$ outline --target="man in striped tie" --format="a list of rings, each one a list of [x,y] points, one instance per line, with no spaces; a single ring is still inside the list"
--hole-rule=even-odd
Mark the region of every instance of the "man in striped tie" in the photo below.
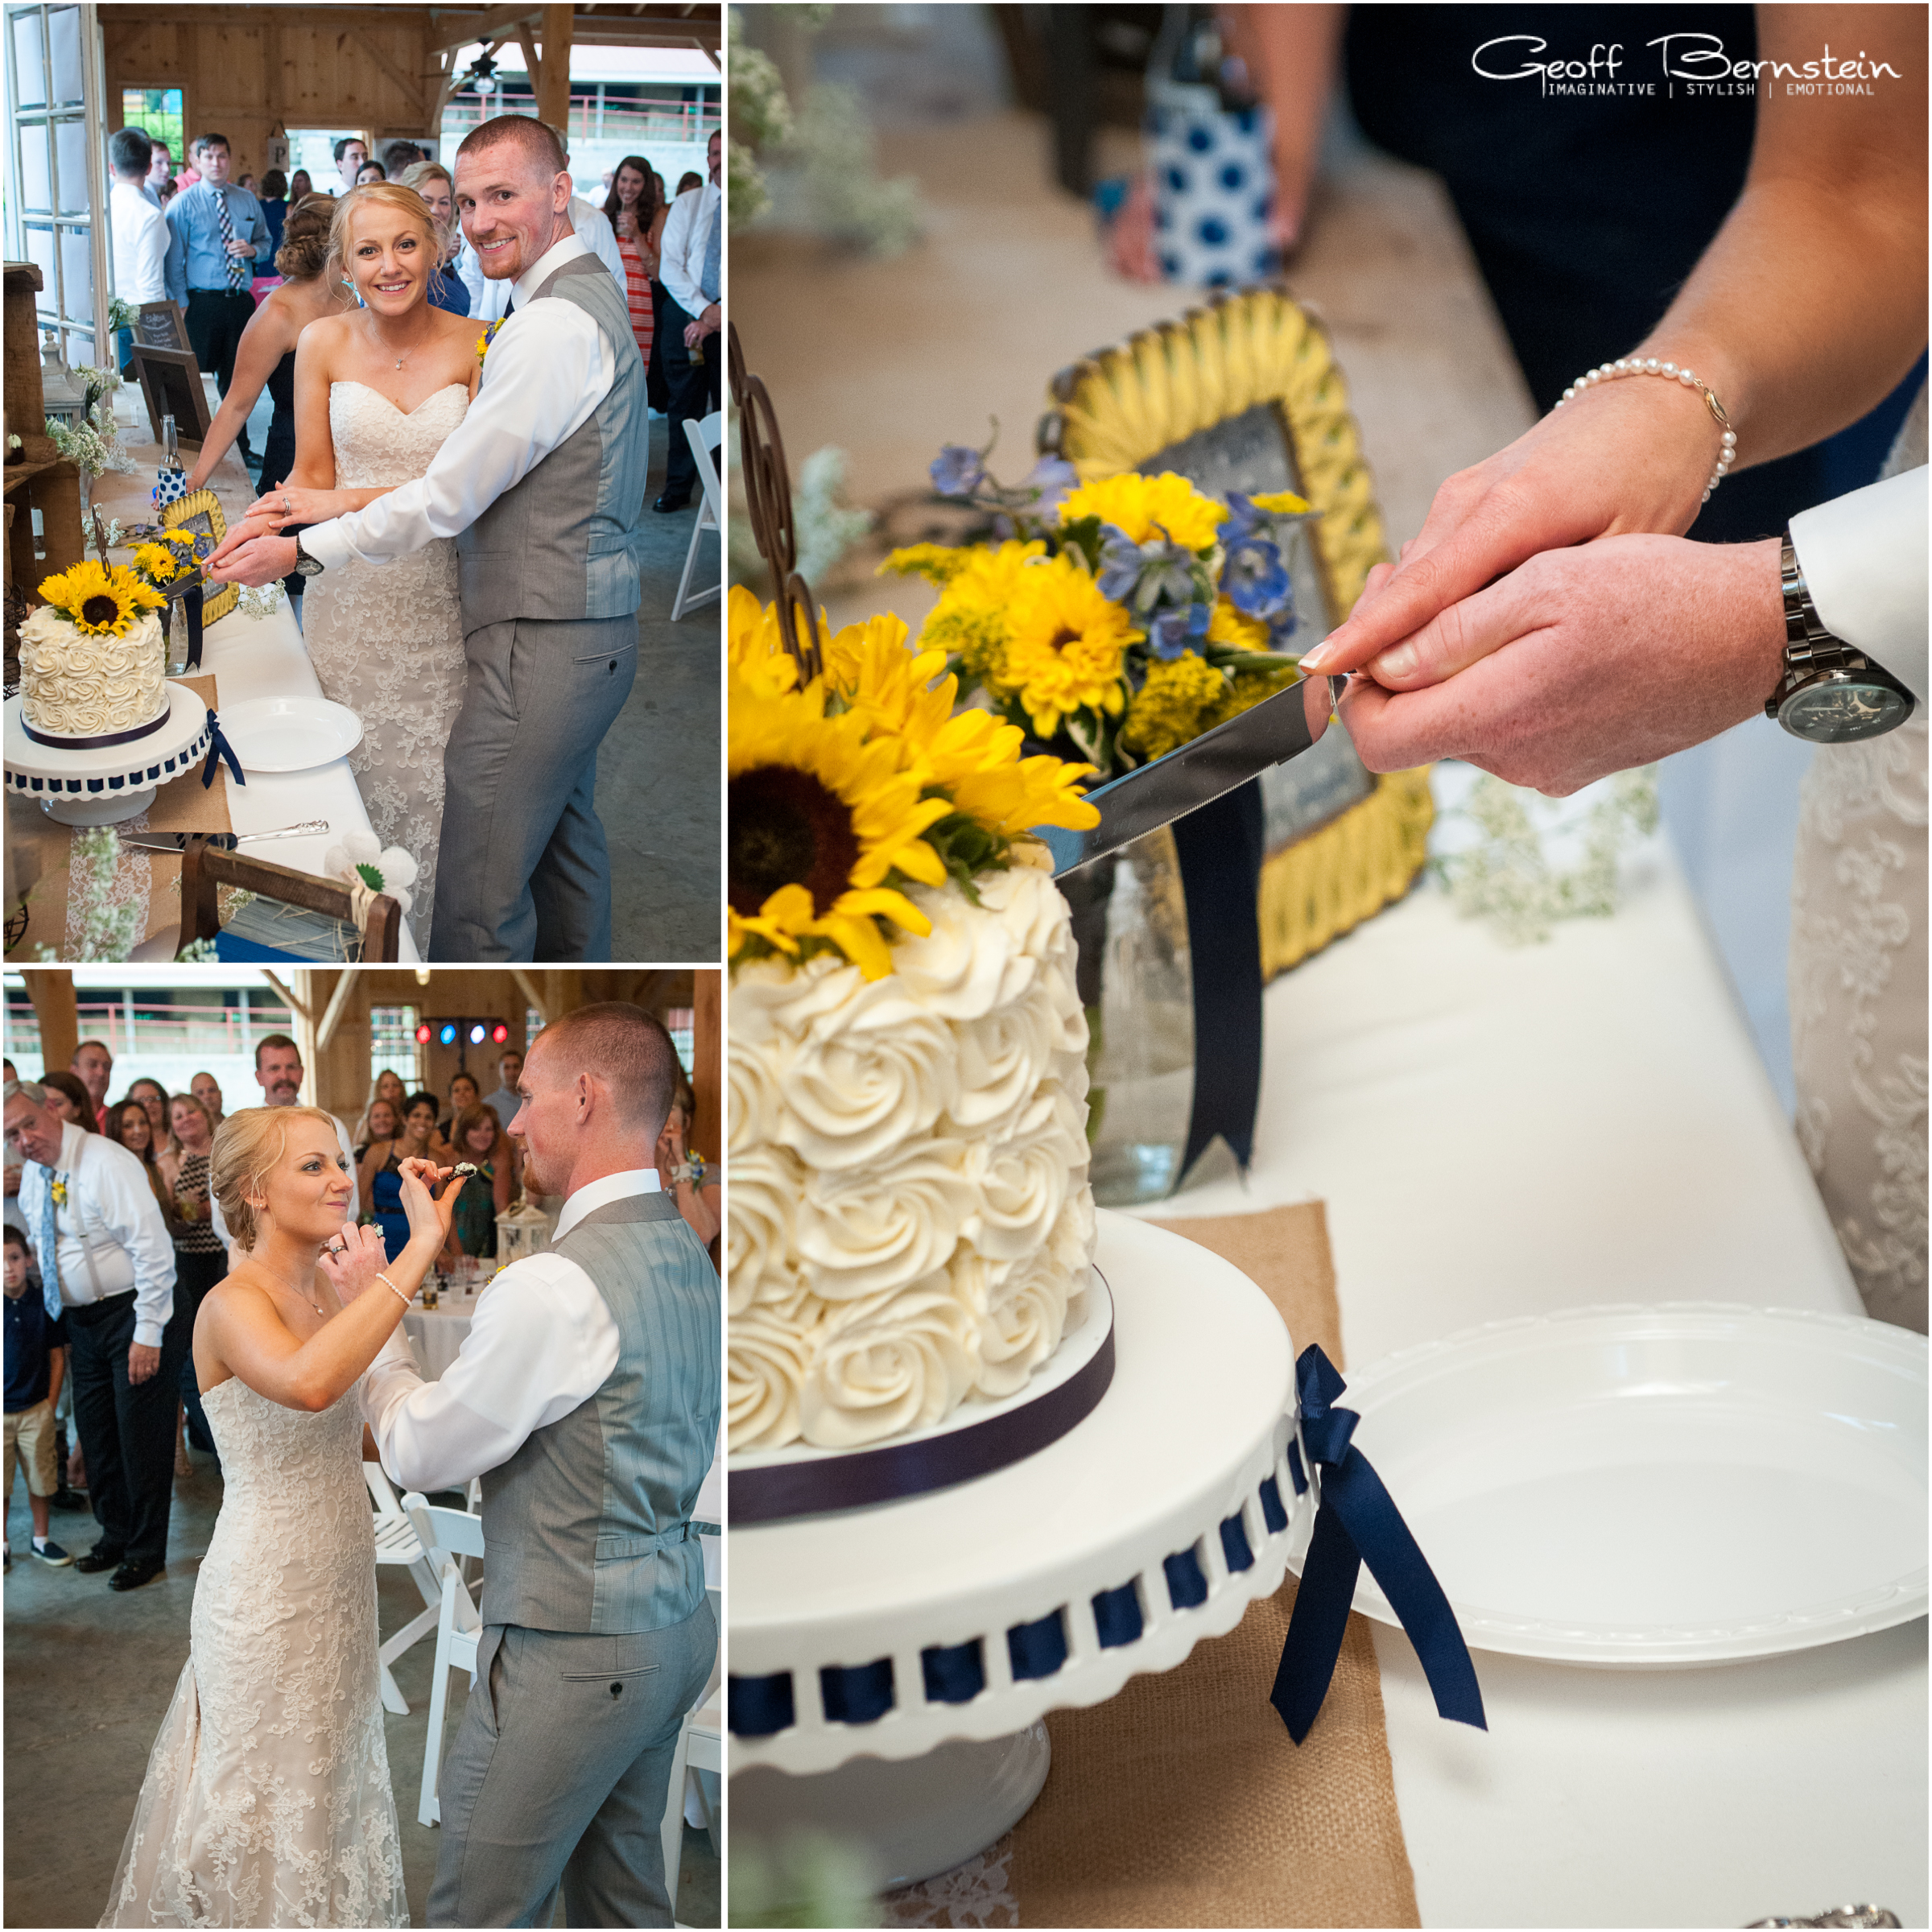
[[[171,233],[165,271],[169,297],[183,306],[191,346],[203,373],[214,373],[219,394],[225,398],[232,381],[237,346],[254,308],[250,286],[259,262],[266,262],[270,254],[267,222],[254,195],[228,182],[232,158],[225,135],[210,132],[195,139],[192,153],[201,180],[175,196],[165,211]],[[252,460],[245,427],[237,444],[245,460]]]

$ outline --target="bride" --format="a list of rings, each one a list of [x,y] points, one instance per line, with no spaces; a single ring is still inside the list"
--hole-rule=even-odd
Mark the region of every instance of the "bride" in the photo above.
[[[477,324],[431,306],[431,287],[444,246],[428,207],[414,189],[379,181],[345,194],[335,205],[326,276],[349,282],[365,306],[310,324],[301,334],[295,365],[296,459],[286,484],[258,498],[228,548],[248,537],[311,524],[361,508],[398,485],[420,477],[465,413],[480,382]],[[419,950],[428,948],[443,805],[444,747],[464,695],[465,672],[455,545],[443,539],[382,568],[351,560],[312,579],[304,593],[303,638],[325,696],[357,712],[364,730],[351,761],[377,838],[410,852],[420,869],[409,919]]]
[[[372,1512],[360,1468],[363,1430],[356,1388],[447,1239],[460,1178],[436,1201],[428,1190],[449,1171],[419,1159],[402,1163],[410,1241],[397,1261],[386,1264],[380,1230],[345,1224],[353,1187],[332,1117],[315,1108],[249,1108],[225,1121],[214,1139],[209,1182],[237,1243],[234,1269],[204,1299],[192,1335],[196,1375],[222,1463],[225,1494],[192,1600],[190,1654],[157,1737],[102,1926],[394,1926],[409,1923],[380,1699]]]

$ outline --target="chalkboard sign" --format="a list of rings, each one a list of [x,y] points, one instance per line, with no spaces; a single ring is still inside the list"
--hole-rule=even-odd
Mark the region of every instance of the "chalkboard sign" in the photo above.
[[[1187,477],[1199,489],[1224,499],[1231,489],[1253,495],[1287,490],[1307,495],[1285,412],[1278,402],[1259,402],[1162,448],[1135,466],[1145,474],[1170,471]],[[1371,794],[1375,783],[1343,730],[1330,729],[1316,746],[1262,774],[1265,849],[1272,854],[1319,828]],[[1312,541],[1296,543],[1287,559],[1298,621],[1290,648],[1311,650],[1340,620],[1329,607],[1329,594]]]
[[[192,350],[180,307],[171,300],[140,304],[135,334],[136,341],[147,348],[188,352]]]

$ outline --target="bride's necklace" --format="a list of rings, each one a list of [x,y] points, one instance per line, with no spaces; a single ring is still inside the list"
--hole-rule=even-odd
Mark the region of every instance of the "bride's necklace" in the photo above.
[[[262,1271],[279,1286],[302,1299],[320,1315],[326,1316],[326,1312],[320,1303],[315,1301],[299,1288],[284,1280],[264,1267]]]

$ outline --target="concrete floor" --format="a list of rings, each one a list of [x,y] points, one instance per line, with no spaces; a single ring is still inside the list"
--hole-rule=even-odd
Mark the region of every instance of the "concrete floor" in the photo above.
[[[6,1526],[14,1556],[5,1583],[4,1925],[52,1928],[95,1925],[108,1897],[152,1743],[188,1654],[189,1616],[200,1559],[208,1545],[222,1492],[212,1459],[194,1453],[195,1475],[176,1480],[167,1574],[135,1592],[115,1595],[104,1575],[47,1568],[29,1557],[31,1528],[23,1481],[17,1481]],[[440,1841],[438,1831],[415,1822],[435,1645],[427,1637],[399,1659],[394,1671],[411,1713],[385,1722],[412,1923],[421,1926]],[[680,1924],[716,1927],[720,1922],[720,1864],[705,1833],[686,1827],[676,1916]],[[386,1567],[378,1570],[379,1628],[393,1632],[422,1605],[407,1571]],[[97,1533],[91,1516],[55,1513],[52,1538],[76,1556],[91,1546]],[[458,1675],[450,1688],[457,1710],[469,1680]]]

